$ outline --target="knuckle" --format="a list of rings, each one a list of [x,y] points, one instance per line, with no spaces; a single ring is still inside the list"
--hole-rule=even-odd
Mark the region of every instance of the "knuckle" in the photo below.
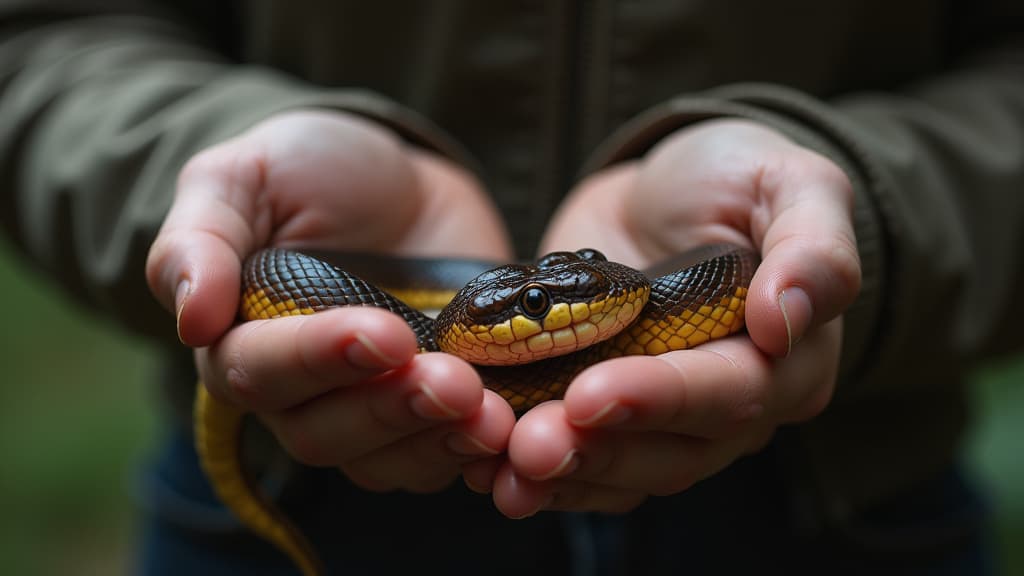
[[[852,207],[853,195],[852,183],[846,172],[837,164],[826,156],[812,150],[804,149],[805,153],[796,161],[794,168],[811,179],[811,181],[824,185],[825,189],[839,195],[839,197],[847,207]]]
[[[718,426],[714,427],[707,432],[706,437],[713,440],[721,439],[741,434],[757,424],[765,413],[765,407],[768,401],[764,392],[757,392],[749,394],[762,397],[747,399],[729,407]],[[758,388],[753,385],[747,388]]]
[[[861,288],[861,261],[855,238],[843,234],[833,234],[827,238],[802,235],[798,240],[805,259],[814,264],[814,269],[818,271],[821,279],[839,307],[835,310],[830,310],[830,317],[841,312],[855,299]]]
[[[224,374],[224,379],[228,395],[243,405],[257,410],[265,407],[263,401],[266,394],[266,387],[260,384],[258,380],[251,377],[249,373],[244,367],[238,354],[234,354],[232,359]]]
[[[814,167],[817,177],[823,182],[828,185],[828,188],[838,194],[847,207],[852,207],[853,195],[852,184],[848,175],[837,164],[823,156],[818,155],[816,163]]]
[[[841,289],[845,291],[846,300],[849,304],[860,290],[861,284],[861,264],[858,250],[854,239],[839,235],[828,247],[825,257],[831,268]]]
[[[295,388],[290,372],[281,372],[280,358],[276,357],[268,358],[267,345],[266,321],[243,323],[234,327],[219,341],[207,349],[207,356],[210,369],[224,394],[236,403],[254,412],[277,412],[296,406],[300,399],[293,396],[289,391]]]
[[[255,328],[251,325],[243,324],[236,328],[236,335],[232,342],[221,342],[210,349],[213,366],[222,373],[224,393],[234,401],[252,410],[259,411],[267,411],[278,408],[272,404],[271,387],[265,377],[255,377],[246,359],[247,343]]]

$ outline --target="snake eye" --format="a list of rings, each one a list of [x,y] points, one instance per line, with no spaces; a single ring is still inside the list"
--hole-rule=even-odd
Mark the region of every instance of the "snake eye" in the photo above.
[[[539,285],[529,285],[522,293],[520,297],[520,305],[527,316],[533,318],[540,318],[547,312],[550,307],[550,297],[546,289]]]

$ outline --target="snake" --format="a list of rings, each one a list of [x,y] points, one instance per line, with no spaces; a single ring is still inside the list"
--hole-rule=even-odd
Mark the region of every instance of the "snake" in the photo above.
[[[519,415],[544,401],[560,398],[576,375],[595,362],[628,355],[655,355],[689,348],[733,334],[744,328],[745,302],[758,259],[750,249],[717,243],[694,249],[644,271],[611,261],[595,249],[549,253],[533,263],[496,265],[490,262],[450,259],[405,259],[282,248],[265,248],[248,257],[243,265],[240,316],[242,321],[308,314],[343,306],[375,306],[400,315],[414,332],[420,352],[440,351],[456,355],[474,364],[485,386],[501,395]],[[216,495],[243,525],[285,553],[305,576],[322,575],[323,568],[311,543],[244,474],[240,449],[245,410],[217,399],[201,383],[197,386],[194,407],[194,437],[199,461]],[[441,308],[434,318],[421,308]]]

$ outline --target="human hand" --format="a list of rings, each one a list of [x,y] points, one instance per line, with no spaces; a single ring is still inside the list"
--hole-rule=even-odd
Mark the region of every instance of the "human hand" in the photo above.
[[[465,477],[472,486],[492,486],[496,506],[509,517],[521,517],[543,509],[626,512],[650,496],[677,493],[762,447],[781,424],[806,420],[821,412],[830,400],[838,368],[842,313],[859,292],[860,270],[851,217],[852,194],[848,177],[829,160],[797,145],[768,128],[742,120],[719,120],[688,127],[667,138],[641,161],[612,167],[585,180],[564,203],[545,236],[544,250],[596,247],[611,259],[641,267],[702,244],[726,242],[757,249],[763,260],[753,279],[746,306],[747,333],[693,348],[651,357],[628,357],[602,362],[578,375],[563,400],[542,405],[524,415],[511,433],[507,463],[481,462],[470,467]]]
[[[372,308],[333,310],[314,315],[234,324],[239,307],[241,264],[247,255],[266,245],[399,253],[408,255],[441,254],[504,260],[511,254],[501,221],[470,175],[444,159],[403,145],[387,131],[357,117],[335,112],[295,111],[270,118],[241,135],[196,155],[181,172],[174,203],[151,247],[146,276],[154,295],[177,316],[179,339],[193,348],[200,377],[214,397],[257,413],[294,457],[310,465],[338,467],[355,482],[370,489],[438,490],[455,478],[463,461],[503,451],[515,417],[501,397],[483,389],[478,376],[466,363],[444,354],[418,354],[413,333],[399,317]]]

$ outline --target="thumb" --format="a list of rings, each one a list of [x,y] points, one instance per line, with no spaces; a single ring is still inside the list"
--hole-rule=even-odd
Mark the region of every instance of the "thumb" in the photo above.
[[[239,304],[241,261],[269,232],[259,229],[256,199],[262,185],[259,155],[236,141],[226,143],[199,154],[181,171],[174,203],[150,249],[146,266],[147,281],[154,296],[176,316],[179,339],[188,346],[197,347],[213,344],[234,322]]]
[[[779,184],[779,189],[766,191],[770,216],[762,242],[762,262],[752,280],[746,308],[747,329],[753,341],[763,351],[775,357],[786,356],[810,328],[823,324],[839,316],[855,299],[860,289],[861,269],[852,222],[852,194],[847,177],[837,168]]]

